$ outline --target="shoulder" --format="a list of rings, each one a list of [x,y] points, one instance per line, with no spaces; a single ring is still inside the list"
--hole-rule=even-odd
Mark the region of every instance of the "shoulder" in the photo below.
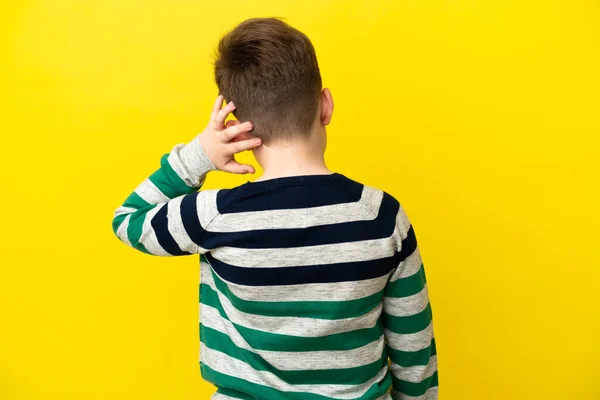
[[[394,226],[394,236],[397,236],[401,240],[405,238],[411,228],[411,223],[402,204],[398,198],[386,191],[373,187],[367,185],[363,185],[360,201],[371,213],[375,217],[387,221]]]
[[[230,189],[221,189],[201,190],[172,200],[174,207],[176,202],[180,208],[181,218],[185,221],[198,221],[202,229],[206,230],[209,226],[216,218],[225,213],[227,208],[236,200],[243,191],[243,186]]]
[[[187,195],[191,197],[188,201],[194,203],[198,213],[201,217],[202,225],[206,227],[217,217],[228,212],[238,201],[244,192],[247,185],[242,185],[240,186],[228,189],[220,189],[202,190],[191,195]]]
[[[381,189],[369,185],[359,184],[361,193],[359,201],[365,207],[376,217],[389,220],[394,219],[395,220],[402,208],[401,204],[398,199],[389,193]]]

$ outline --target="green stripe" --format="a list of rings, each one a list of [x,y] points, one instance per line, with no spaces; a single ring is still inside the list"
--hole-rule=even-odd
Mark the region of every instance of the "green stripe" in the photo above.
[[[438,386],[438,373],[437,371],[430,377],[425,379],[421,382],[417,383],[409,382],[396,379],[393,380],[393,389],[397,392],[399,392],[409,396],[421,396],[425,394],[429,388],[433,387]]]
[[[188,186],[184,181],[173,169],[168,160],[169,154],[164,154],[161,159],[161,168],[154,172],[148,179],[166,196],[171,199],[186,194],[192,193],[198,190],[198,188]]]
[[[279,351],[306,351],[349,350],[364,346],[380,338],[383,333],[383,326],[378,322],[374,327],[336,334],[319,337],[303,337],[272,333],[265,332],[244,327],[240,325],[233,323],[237,330],[252,348],[260,350]],[[211,287],[205,284],[200,284],[200,303],[213,307],[218,310],[222,318],[230,320],[223,309],[217,294]]]
[[[377,374],[381,369],[387,365],[387,355],[384,350],[382,357],[378,360],[374,362],[363,366],[340,369],[310,370],[291,371],[285,370],[278,370],[270,364],[259,355],[251,351],[239,347],[235,345],[229,336],[206,326],[201,325],[200,330],[201,341],[209,348],[222,352],[230,356],[246,363],[256,370],[271,372],[287,383],[295,385],[306,384],[361,384],[367,381]]]
[[[149,205],[150,204],[143,199],[134,191],[134,192],[130,194],[128,198],[125,201],[123,205],[124,207],[128,207],[138,209],[140,209]]]
[[[131,243],[132,247],[144,252],[149,253],[145,248],[139,241],[142,234],[144,221],[148,212],[157,206],[153,204],[138,210],[131,214],[128,226],[127,233],[128,238]]]
[[[429,347],[413,352],[397,350],[392,348],[388,346],[388,354],[391,361],[398,365],[404,367],[408,367],[422,365],[426,365],[429,363],[430,357],[437,354],[436,347],[435,338],[433,338]]]
[[[127,215],[131,215],[126,233],[125,234],[133,247],[147,254],[151,254],[139,241],[142,231],[142,227],[145,216],[148,211],[154,207],[141,198],[136,192],[132,192],[124,202],[123,207],[127,207],[137,209],[133,212],[128,214],[123,214],[113,219],[113,230],[115,234]]]
[[[217,289],[229,299],[235,308],[243,312],[258,315],[279,317],[283,316],[288,317],[297,317],[333,320],[357,317],[365,314],[377,307],[381,301],[383,291],[374,294],[370,296],[359,299],[347,301],[308,301],[286,302],[271,302],[251,301],[242,299],[233,294],[227,284],[223,281],[211,270]]]
[[[115,235],[116,235],[118,229],[123,222],[127,216],[129,214],[121,214],[113,219],[112,224],[112,228]]]
[[[408,334],[420,332],[428,327],[432,319],[431,307],[429,303],[426,308],[421,312],[413,315],[400,317],[396,316],[392,316],[384,313],[382,314],[384,326],[389,330],[395,333],[402,334]]]
[[[426,277],[423,264],[422,263],[417,273],[408,277],[398,279],[392,282],[388,282],[387,287],[386,285],[384,296],[387,297],[404,297],[411,296],[418,293],[423,289],[426,282]]]
[[[138,250],[147,254],[153,254],[148,250],[147,250],[145,246],[141,243],[138,243],[135,248]]]
[[[207,365],[200,363],[201,373],[203,378],[208,381],[219,387],[225,387],[232,391],[246,393],[257,399],[286,400],[331,400],[332,398],[325,396],[310,393],[294,392],[284,392],[271,387],[261,385],[215,371]],[[363,396],[354,399],[359,400],[374,399],[382,396],[390,389],[392,377],[389,372],[382,381],[373,385]]]
[[[117,231],[123,222],[124,220],[129,214],[124,214],[118,216],[113,219],[113,230],[116,236]],[[145,253],[150,254],[151,254],[145,247],[144,245],[138,242],[135,243],[131,242],[133,247]],[[127,235],[129,240],[129,229],[128,231],[124,233]],[[139,240],[139,235],[138,238]]]

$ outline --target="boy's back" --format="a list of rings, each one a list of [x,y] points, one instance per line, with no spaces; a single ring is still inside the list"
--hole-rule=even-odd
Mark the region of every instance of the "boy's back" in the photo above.
[[[162,159],[161,168],[140,185],[115,214],[113,228],[119,239],[140,250],[158,256],[201,254],[200,311],[200,363],[203,378],[215,384],[218,389],[214,399],[376,399],[392,396],[397,399],[437,399],[437,361],[425,275],[412,226],[398,201],[382,191],[365,186],[337,173],[297,174],[248,183],[230,190],[198,191],[208,172],[217,168],[226,170],[228,164],[219,160],[219,139],[225,143],[251,130],[223,123],[233,106],[222,109],[220,104],[212,111],[211,128],[187,145],[178,145]],[[238,142],[253,148],[258,147],[250,139]]]
[[[230,390],[235,390],[260,398],[277,398],[276,392],[306,392],[334,398],[378,398],[385,395],[393,377],[389,375],[383,330],[388,329],[388,340],[392,348],[396,343],[397,359],[405,367],[428,364],[432,355],[431,315],[417,244],[397,201],[381,191],[364,186],[339,174],[291,177],[242,185],[234,190],[214,192],[206,196],[219,212],[205,229],[202,247],[216,249],[208,252],[201,259],[201,363],[204,378]],[[425,392],[414,385],[408,390],[411,377],[406,369],[397,371],[406,383],[408,393],[421,394]],[[387,297],[384,298],[386,285],[393,271],[395,281],[388,285]],[[413,283],[403,277],[417,278]],[[282,398],[296,398],[290,394]]]

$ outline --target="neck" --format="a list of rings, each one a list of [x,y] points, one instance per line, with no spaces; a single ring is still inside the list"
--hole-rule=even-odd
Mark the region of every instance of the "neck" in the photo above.
[[[307,139],[300,139],[283,143],[279,142],[268,145],[264,144],[253,152],[255,157],[263,169],[263,175],[256,181],[286,177],[308,175],[325,175],[333,173],[327,168],[324,157],[324,140],[318,140],[317,135],[312,135]]]

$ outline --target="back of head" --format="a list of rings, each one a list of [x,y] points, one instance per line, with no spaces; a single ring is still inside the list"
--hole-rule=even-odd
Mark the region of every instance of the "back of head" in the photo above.
[[[218,47],[215,65],[215,79],[220,92],[227,101],[233,101],[236,106],[235,117],[242,121],[250,120],[254,126],[253,135],[262,139],[266,143],[291,139],[296,136],[309,134],[317,113],[322,83],[314,47],[306,35],[282,21],[274,18],[256,18],[244,21],[221,39]]]

